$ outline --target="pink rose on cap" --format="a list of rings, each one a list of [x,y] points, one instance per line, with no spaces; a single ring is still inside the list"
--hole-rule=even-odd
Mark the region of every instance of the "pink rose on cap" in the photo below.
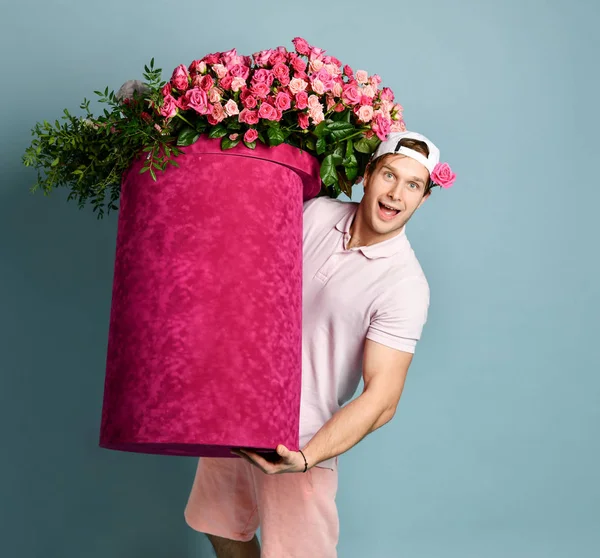
[[[452,171],[450,166],[446,163],[438,163],[434,168],[431,174],[431,180],[436,184],[442,188],[450,188],[454,183],[456,178],[456,174]]]

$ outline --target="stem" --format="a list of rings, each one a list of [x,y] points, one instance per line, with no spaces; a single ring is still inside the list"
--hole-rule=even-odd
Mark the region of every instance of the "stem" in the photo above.
[[[177,116],[185,122],[191,127],[195,129],[195,127],[185,118],[179,113],[179,110],[176,114],[176,116]]]

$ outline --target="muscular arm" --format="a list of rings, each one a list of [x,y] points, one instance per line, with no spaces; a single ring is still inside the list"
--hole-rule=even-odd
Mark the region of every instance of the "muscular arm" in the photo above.
[[[404,386],[405,380],[413,355],[407,352],[399,351],[367,339],[364,348],[363,369],[364,389],[362,394],[337,412],[313,437],[303,450],[310,467],[349,450],[367,435],[387,423],[394,415]]]

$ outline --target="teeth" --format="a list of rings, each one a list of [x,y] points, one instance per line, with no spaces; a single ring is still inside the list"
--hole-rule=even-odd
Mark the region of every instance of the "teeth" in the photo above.
[[[385,208],[395,211],[399,211],[398,209],[388,206],[384,204],[382,204]]]

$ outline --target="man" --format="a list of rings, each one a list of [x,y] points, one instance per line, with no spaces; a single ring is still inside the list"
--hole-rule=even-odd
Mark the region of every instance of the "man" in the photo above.
[[[426,321],[429,302],[429,285],[405,234],[405,224],[429,196],[433,185],[449,186],[448,174],[435,183],[440,151],[425,137],[412,132],[392,133],[378,148],[364,174],[364,196],[359,205],[323,197],[308,201],[304,207],[303,268],[303,372],[300,423],[300,452],[291,451],[280,445],[277,449],[279,459],[275,464],[248,450],[235,452],[243,459],[200,459],[185,515],[187,523],[193,528],[208,535],[219,558],[335,558],[339,529],[335,499],[337,488],[337,458],[370,433],[387,423],[394,416],[416,345]],[[348,404],[360,382],[361,374],[365,384],[362,394]],[[261,526],[262,554],[255,531]]]

